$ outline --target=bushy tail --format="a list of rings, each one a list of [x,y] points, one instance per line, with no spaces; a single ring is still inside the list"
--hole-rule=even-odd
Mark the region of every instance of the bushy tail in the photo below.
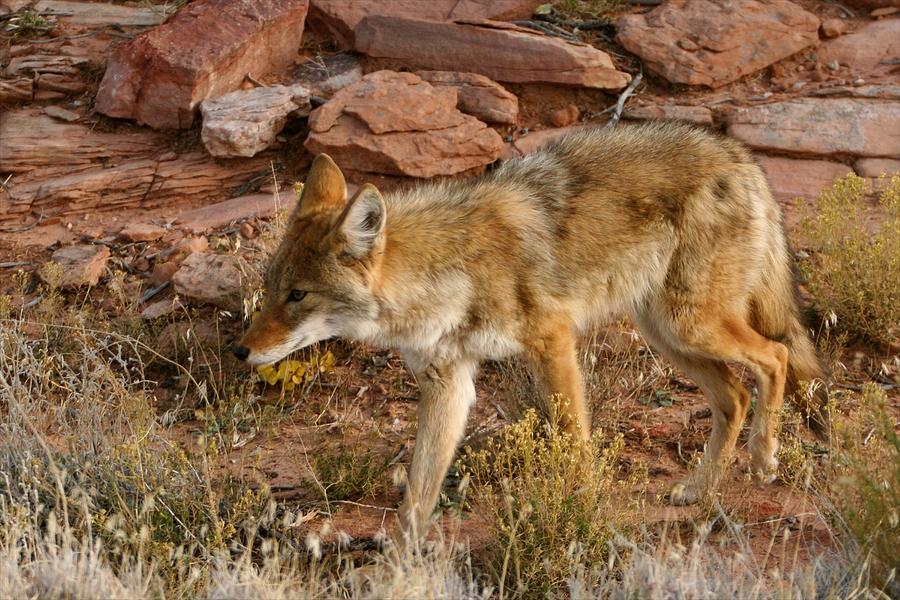
[[[772,261],[758,289],[753,295],[753,326],[759,333],[786,345],[789,352],[785,396],[793,395],[792,401],[804,417],[811,430],[819,437],[827,439],[830,429],[830,421],[827,406],[828,396],[824,372],[814,344],[804,324],[800,313],[797,287],[794,281],[790,259],[786,247],[782,245],[783,251],[773,253]]]

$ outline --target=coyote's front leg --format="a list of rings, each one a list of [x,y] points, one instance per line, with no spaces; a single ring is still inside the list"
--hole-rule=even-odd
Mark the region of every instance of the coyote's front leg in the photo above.
[[[424,536],[437,500],[442,483],[464,431],[468,412],[475,399],[473,378],[476,365],[472,362],[464,362],[416,365],[415,361],[411,361],[420,390],[416,441],[407,483],[406,495],[399,511],[401,525],[408,541],[412,542]]]

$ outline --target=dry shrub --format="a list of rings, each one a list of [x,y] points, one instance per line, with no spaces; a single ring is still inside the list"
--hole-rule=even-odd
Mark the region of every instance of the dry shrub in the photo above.
[[[496,543],[484,559],[497,580],[501,595],[507,590],[518,596],[538,596],[564,589],[575,562],[597,563],[605,560],[613,530],[625,528],[635,513],[635,504],[622,497],[617,465],[624,443],[621,435],[610,437],[598,429],[587,442],[574,438],[559,427],[559,400],[550,403],[556,418],[544,422],[533,409],[526,411],[522,419],[506,427],[479,452],[467,448],[459,469],[471,478],[471,496],[475,510],[491,524]]]
[[[849,175],[835,183],[832,189],[821,194],[818,201],[818,211],[803,221],[802,232],[809,245],[811,256],[800,264],[816,308],[823,314],[834,312],[839,326],[852,335],[880,344],[889,344],[900,339],[900,175],[895,175],[888,181],[884,180],[879,202],[884,218],[878,230],[872,234],[866,220],[866,180],[854,175]]]
[[[854,416],[837,426],[837,434],[841,445],[834,460],[837,476],[832,495],[839,515],[865,552],[870,553],[873,578],[881,585],[886,585],[895,594],[900,594],[900,584],[897,580],[900,569],[900,555],[897,551],[897,542],[900,538],[900,439],[887,407],[888,399],[884,390],[869,382],[860,393],[861,406]]]

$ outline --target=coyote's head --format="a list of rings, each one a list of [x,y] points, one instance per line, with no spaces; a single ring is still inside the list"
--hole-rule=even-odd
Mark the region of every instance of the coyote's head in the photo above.
[[[384,243],[385,207],[382,197],[374,186],[366,184],[348,202],[344,177],[331,158],[321,153],[313,162],[298,205],[292,215],[284,237],[269,266],[266,278],[267,293],[263,308],[239,343],[233,350],[235,356],[252,364],[263,364],[277,361],[292,351],[333,336],[352,336],[372,325],[379,310],[371,288],[375,285]]]

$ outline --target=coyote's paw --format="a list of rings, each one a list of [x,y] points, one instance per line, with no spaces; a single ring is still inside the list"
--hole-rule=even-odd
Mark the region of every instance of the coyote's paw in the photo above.
[[[751,458],[750,469],[755,481],[760,484],[768,484],[773,482],[777,477],[779,463],[777,459],[774,455],[766,455],[764,456],[758,455]]]
[[[670,504],[677,506],[683,506],[697,503],[700,499],[702,494],[693,483],[688,481],[676,483],[671,489],[667,498]]]

